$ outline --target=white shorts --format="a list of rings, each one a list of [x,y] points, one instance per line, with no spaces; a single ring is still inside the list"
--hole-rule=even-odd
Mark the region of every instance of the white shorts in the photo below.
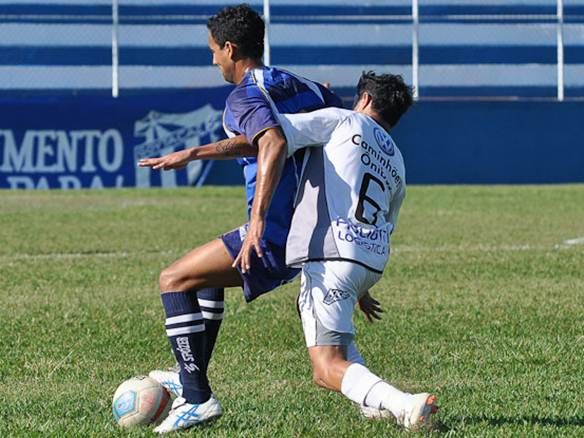
[[[298,299],[298,306],[302,322],[307,347],[322,345],[337,345],[348,346],[354,337],[355,331],[352,319],[355,306],[359,298],[381,278],[381,274],[372,271],[358,264],[345,261],[306,262],[302,268],[300,295]]]

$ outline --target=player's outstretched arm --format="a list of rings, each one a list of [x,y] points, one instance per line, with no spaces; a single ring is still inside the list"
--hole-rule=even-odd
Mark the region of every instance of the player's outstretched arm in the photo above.
[[[287,155],[287,146],[286,139],[280,127],[275,127],[263,132],[257,141],[258,147],[256,185],[254,199],[251,209],[248,231],[241,249],[232,266],[238,267],[244,272],[249,271],[251,256],[254,250],[259,257],[263,256],[261,241],[265,227],[265,218],[273,196],[280,179]]]
[[[205,159],[229,159],[237,157],[252,156],[256,156],[258,152],[257,147],[250,144],[244,135],[240,135],[235,137],[219,141],[208,145],[192,147],[184,150],[174,152],[158,158],[146,158],[139,160],[138,167],[149,167],[155,170],[175,170],[184,168],[190,161]]]

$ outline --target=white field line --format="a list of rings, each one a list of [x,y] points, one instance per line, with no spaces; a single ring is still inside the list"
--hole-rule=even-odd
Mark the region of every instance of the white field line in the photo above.
[[[391,252],[416,253],[431,253],[454,252],[460,253],[469,252],[510,252],[536,250],[548,250],[551,248],[545,246],[519,245],[482,245],[446,245],[434,247],[409,246],[405,245],[398,245],[391,248]]]
[[[577,238],[565,240],[562,244],[555,245],[555,248],[567,248],[579,245],[584,245],[584,237],[581,237]]]
[[[66,259],[103,258],[125,258],[142,256],[146,255],[161,256],[174,254],[178,251],[138,251],[134,252],[122,251],[113,251],[111,252],[66,253],[26,254],[0,255],[0,262],[6,262],[24,260],[43,260]],[[548,247],[536,247],[528,245],[502,245],[498,246],[494,245],[454,246],[429,247],[398,245],[391,248],[392,252],[414,253],[454,252],[506,251],[546,250],[550,250]]]
[[[584,237],[580,238],[566,240],[561,244],[557,244],[552,247],[540,245],[536,246],[527,244],[519,245],[447,245],[432,247],[401,245],[396,245],[391,248],[392,253],[446,253],[450,252],[461,253],[494,252],[547,251],[557,249],[563,249],[579,245],[584,245]],[[62,253],[28,254],[0,255],[0,262],[10,262],[22,260],[43,260],[66,259],[103,258],[126,258],[142,256],[162,256],[174,254],[178,254],[178,251],[139,251],[133,252],[123,251],[101,252],[77,253]]]
[[[4,255],[0,255],[0,262],[8,261],[31,260],[77,259],[90,258],[124,258],[151,255],[161,256],[175,253],[175,251],[146,251],[138,252],[116,251],[111,252],[76,253],[57,253],[35,254],[26,254]]]
[[[564,244],[567,245],[584,245],[584,237],[580,237],[580,238],[571,239],[564,241]]]

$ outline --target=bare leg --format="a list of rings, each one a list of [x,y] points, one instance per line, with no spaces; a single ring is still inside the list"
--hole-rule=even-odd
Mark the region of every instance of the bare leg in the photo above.
[[[162,271],[159,278],[160,289],[163,293],[169,291],[183,291],[196,290],[209,287],[231,287],[242,286],[242,280],[238,271],[231,266],[233,261],[221,239],[216,239],[210,242],[192,250]]]
[[[313,370],[313,380],[315,384],[330,390],[341,392],[341,385],[344,374],[351,363],[346,360],[346,353],[344,348],[340,346],[314,346],[308,348]]]
[[[206,332],[206,324],[196,293],[202,289],[212,287],[221,287],[242,286],[242,280],[237,270],[231,267],[232,260],[221,239],[216,239],[191,251],[162,271],[159,280],[162,302],[166,315],[165,326],[167,335],[180,369],[180,382],[182,386],[182,395],[189,404],[199,404],[208,402],[213,395],[207,376],[210,340]]]
[[[330,390],[340,392],[355,403],[378,409],[390,411],[394,416],[399,424],[404,426],[408,429],[416,429],[430,425],[430,416],[437,411],[435,396],[427,393],[412,395],[399,390],[372,373],[363,365],[346,361],[344,349],[339,346],[317,346],[308,348],[313,370],[313,379],[316,384]]]

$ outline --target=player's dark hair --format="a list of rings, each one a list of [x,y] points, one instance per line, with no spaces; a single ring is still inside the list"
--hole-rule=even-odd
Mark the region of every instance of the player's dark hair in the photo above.
[[[373,109],[378,112],[381,117],[389,123],[392,127],[396,125],[401,117],[413,103],[413,91],[412,87],[407,86],[400,75],[384,74],[378,75],[372,71],[362,73],[357,86],[356,102],[360,99],[365,91],[371,96]]]
[[[262,59],[264,48],[264,37],[265,27],[264,22],[257,12],[252,9],[248,4],[241,4],[236,6],[226,7],[208,20],[207,25],[211,35],[220,48],[223,48],[227,41],[237,45],[241,56],[256,59]]]

